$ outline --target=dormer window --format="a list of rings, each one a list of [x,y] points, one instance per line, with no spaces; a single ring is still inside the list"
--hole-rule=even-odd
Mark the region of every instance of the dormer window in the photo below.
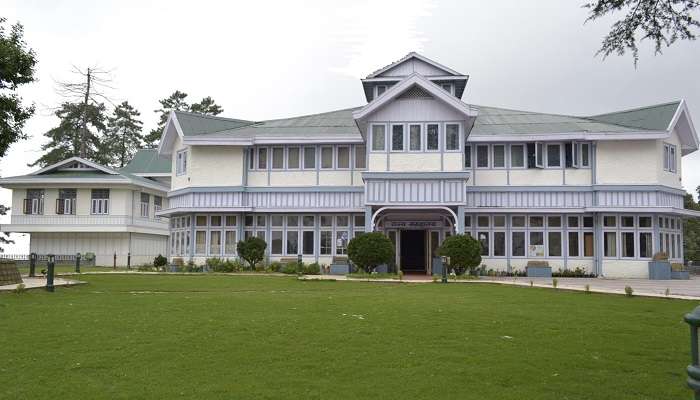
[[[376,98],[382,95],[386,91],[388,87],[385,85],[377,85],[376,88],[376,93],[375,98]]]
[[[446,91],[451,94],[454,94],[453,89],[453,85],[450,83],[444,83],[442,84],[441,85],[442,89]]]

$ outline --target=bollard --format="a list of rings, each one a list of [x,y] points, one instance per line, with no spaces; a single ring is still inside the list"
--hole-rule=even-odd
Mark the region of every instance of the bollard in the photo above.
[[[688,376],[687,381],[687,385],[694,391],[695,397],[694,395],[695,400],[700,400],[700,352],[698,331],[700,328],[700,306],[694,309],[691,313],[686,314],[684,320],[690,327],[690,335],[691,363],[686,370]]]
[[[441,282],[443,283],[447,283],[448,282],[447,277],[447,271],[448,265],[450,260],[449,257],[443,256],[442,259],[442,278]]]
[[[130,267],[131,256],[130,251],[127,256],[127,268],[128,270],[132,269]]]
[[[54,292],[54,277],[55,257],[52,253],[48,255],[47,267],[46,286],[46,290],[50,292]]]
[[[298,254],[297,257],[297,271],[298,273],[302,273],[303,271],[302,258],[302,254]]]
[[[113,269],[117,269],[116,268],[117,255],[115,251],[113,258]]]
[[[81,255],[82,254],[78,253],[76,255],[76,262],[75,271],[76,273],[80,273],[80,267]]]
[[[30,254],[29,277],[35,277],[35,271],[36,267],[37,255],[36,253],[32,253]]]

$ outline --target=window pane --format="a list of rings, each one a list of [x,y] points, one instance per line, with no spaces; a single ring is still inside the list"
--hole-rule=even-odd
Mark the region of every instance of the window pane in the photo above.
[[[256,222],[258,227],[262,227],[266,226],[266,216],[264,215],[257,215],[256,218]]]
[[[548,167],[561,167],[560,149],[560,145],[547,145],[547,163]]]
[[[320,255],[328,255],[332,254],[332,231],[320,231]]]
[[[267,148],[259,148],[258,151],[258,169],[263,169],[261,170],[267,169]]]
[[[339,215],[336,220],[337,226],[345,227],[349,226],[349,217],[347,216]]]
[[[302,220],[303,226],[308,227],[313,227],[315,224],[315,217],[313,216],[303,216]]]
[[[313,255],[314,253],[314,231],[304,231],[303,234],[303,254],[306,255]]]
[[[472,157],[471,150],[471,145],[466,145],[464,151],[464,167],[467,168],[471,168],[472,164],[471,157]]]
[[[366,146],[362,145],[357,145],[355,148],[355,168],[360,169],[365,169],[366,167]]]
[[[505,167],[505,146],[501,145],[495,145],[491,148],[493,148],[493,167],[496,168],[500,168]]]
[[[493,216],[493,226],[496,227],[504,227],[505,225],[505,216],[500,215],[497,215]]]
[[[548,252],[549,256],[554,257],[559,257],[562,255],[561,242],[562,235],[561,232],[548,232]]]
[[[385,135],[385,125],[374,125],[372,128],[372,151],[385,151],[385,144],[386,140]]]
[[[525,232],[512,232],[512,255],[518,257],[525,257]]]
[[[225,217],[225,222],[226,226],[236,226],[237,224],[237,216],[233,215],[229,215]]]
[[[647,216],[640,216],[639,218],[638,216],[639,222],[639,227],[642,228],[646,228],[651,227],[651,223],[652,221],[651,217]]]
[[[490,226],[489,221],[489,217],[487,216],[478,216],[477,219],[477,226],[480,227],[488,227]]]
[[[540,216],[533,216],[529,217],[529,226],[532,227],[543,227],[544,225],[544,218]]]
[[[237,250],[236,248],[237,246],[237,242],[236,238],[237,236],[237,232],[235,231],[226,231],[225,234],[225,244],[224,253],[227,254],[235,254]]]
[[[203,215],[197,215],[195,218],[195,226],[207,226],[207,217]]]
[[[593,217],[591,216],[584,216],[583,219],[583,227],[591,228],[594,224]]]
[[[464,222],[465,227],[471,227],[471,216],[469,215],[465,215]]]
[[[439,150],[439,126],[436,124],[427,124],[427,150]]]
[[[252,215],[245,215],[244,221],[244,225],[247,227],[251,227],[254,226],[254,216]]]
[[[639,238],[640,258],[648,258],[652,257],[652,232],[639,232]]]
[[[488,146],[486,145],[478,145],[477,148],[477,167],[482,168],[486,168],[489,166],[488,155]]]
[[[349,147],[348,147],[342,146],[344,147],[338,147],[337,152],[337,168],[345,168],[345,169],[350,167],[350,151]]]
[[[568,227],[578,227],[579,225],[579,217],[577,216],[569,216],[567,219]]]
[[[515,227],[525,227],[525,216],[513,216],[512,219],[512,226]]]
[[[195,253],[198,254],[205,254],[206,252],[206,231],[196,231],[195,234]]]
[[[459,150],[459,124],[446,124],[446,150]]]
[[[616,239],[617,241],[617,236],[616,232],[604,232],[604,257],[617,257],[617,246]]]
[[[278,227],[283,225],[283,216],[281,215],[271,215],[270,218],[271,222],[271,226],[275,226]]]
[[[544,257],[544,232],[529,232],[529,238],[528,257]]]
[[[621,232],[621,243],[622,257],[631,258],[635,256],[635,240],[633,232]]]
[[[348,231],[337,231],[336,234],[336,254],[339,255],[343,255],[347,254],[348,235]]]
[[[482,256],[488,256],[489,254],[489,233],[487,232],[478,232],[477,237],[481,245],[482,250],[481,253]]]
[[[603,225],[606,227],[615,227],[616,225],[616,217],[614,216],[604,216],[603,221]]]
[[[315,169],[316,163],[315,147],[305,147],[304,150],[304,168],[307,169]]]
[[[579,233],[577,232],[569,232],[568,235],[568,255],[572,257],[578,257],[579,255]]]
[[[289,255],[294,255],[298,254],[298,232],[296,231],[287,231],[287,246],[286,253]]]
[[[392,151],[404,151],[404,129],[403,125],[392,125]]]
[[[295,227],[299,226],[299,217],[290,215],[291,216],[287,216],[287,226],[290,227]]]
[[[494,232],[493,236],[494,246],[494,251],[493,255],[497,257],[500,256],[505,256],[506,236],[505,232]]]
[[[271,254],[279,255],[282,254],[283,244],[283,232],[281,231],[271,231]]]
[[[272,168],[277,169],[283,169],[284,167],[284,148],[279,147],[275,147],[272,151]]]
[[[559,216],[548,216],[547,219],[547,223],[549,227],[561,227],[561,217]]]
[[[593,233],[591,232],[585,232],[584,231],[583,236],[584,257],[593,257],[594,251],[594,240]]]
[[[222,217],[220,216],[211,216],[210,219],[210,226],[214,226],[217,227],[221,226],[222,222]]]
[[[422,134],[421,129],[421,125],[409,125],[409,150],[414,151],[419,151],[422,149],[421,142],[421,138]]]
[[[292,169],[296,169],[300,167],[299,163],[300,159],[299,154],[299,148],[295,147],[288,149],[288,168]]]
[[[364,227],[365,225],[365,215],[355,215],[354,218],[354,226],[355,228]]]
[[[333,224],[333,216],[327,215],[322,215],[321,218],[321,226],[332,226]]]
[[[622,227],[634,227],[634,217],[632,216],[623,216],[621,217],[620,218],[620,223]]]
[[[524,145],[511,145],[511,166],[516,168],[520,167],[524,167]]]
[[[326,169],[334,168],[333,167],[333,148],[331,147],[322,147],[321,150],[321,168]]]

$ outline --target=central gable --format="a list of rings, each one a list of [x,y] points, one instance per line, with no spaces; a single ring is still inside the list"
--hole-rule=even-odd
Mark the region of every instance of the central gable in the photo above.
[[[368,76],[367,79],[378,78],[405,77],[415,73],[428,77],[435,76],[461,76],[462,74],[423,56],[415,52],[411,52],[404,57],[386,66],[381,68]]]

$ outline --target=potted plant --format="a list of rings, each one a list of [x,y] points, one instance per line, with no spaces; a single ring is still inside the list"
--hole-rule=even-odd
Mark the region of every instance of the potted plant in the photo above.
[[[671,279],[671,265],[668,259],[668,254],[664,252],[659,252],[653,255],[652,261],[649,261],[648,266],[649,280],[667,280]]]
[[[686,280],[690,279],[689,278],[689,272],[687,268],[681,263],[672,263],[671,266],[671,279]]]

